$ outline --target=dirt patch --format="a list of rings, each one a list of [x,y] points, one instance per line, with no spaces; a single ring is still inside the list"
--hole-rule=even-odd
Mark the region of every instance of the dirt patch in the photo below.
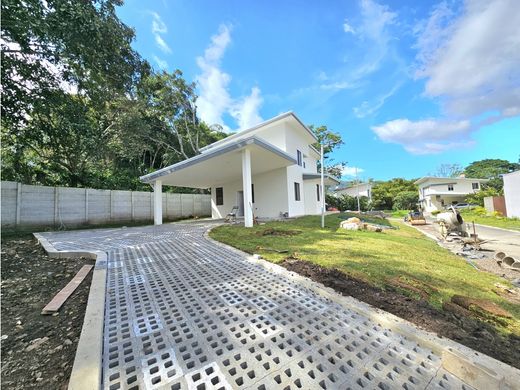
[[[471,311],[484,312],[489,315],[507,318],[512,318],[511,314],[493,302],[486,300],[476,299],[469,297],[459,295],[455,295],[450,299],[453,303]]]
[[[92,275],[92,270],[73,294],[65,303],[57,315],[41,316],[41,310],[52,298],[55,294],[69,282],[82,265],[95,263],[90,259],[50,259],[32,236],[25,236],[21,238],[2,239],[1,295],[2,299],[1,315],[1,325],[2,341],[1,345],[2,361],[1,381],[3,386],[10,389],[66,389],[73,363],[83,321]]]
[[[427,284],[412,278],[408,277],[396,277],[394,278],[388,279],[387,283],[396,288],[404,290],[412,293],[417,295],[421,298],[427,300],[431,294],[437,291],[435,288]]]
[[[298,230],[283,230],[271,228],[268,228],[256,233],[262,236],[292,236],[297,235],[302,233],[302,231]]]
[[[473,317],[470,310],[450,302],[446,304],[457,307],[452,311],[441,311],[433,307],[424,299],[415,299],[397,291],[381,289],[361,280],[352,278],[337,269],[328,269],[305,261],[290,259],[280,264],[289,270],[312,279],[334,289],[342,294],[351,296],[378,308],[392,313],[442,337],[451,339],[515,367],[520,368],[520,337],[513,335],[505,336],[498,333],[494,327]],[[417,287],[408,282],[408,286]]]

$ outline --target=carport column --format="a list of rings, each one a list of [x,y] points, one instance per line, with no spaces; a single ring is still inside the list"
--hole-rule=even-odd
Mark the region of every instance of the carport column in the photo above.
[[[244,205],[244,217],[245,227],[253,227],[253,221],[252,198],[252,190],[251,167],[251,153],[249,149],[244,149],[242,153],[242,167],[243,183]]]
[[[157,179],[154,183],[154,224],[157,225],[161,225],[162,223],[162,181]]]

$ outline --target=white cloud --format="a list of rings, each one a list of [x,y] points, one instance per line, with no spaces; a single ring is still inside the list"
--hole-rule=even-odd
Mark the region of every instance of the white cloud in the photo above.
[[[422,154],[439,153],[468,143],[467,136],[472,129],[471,124],[469,120],[450,121],[443,121],[432,119],[413,121],[406,119],[397,119],[385,123],[381,125],[372,127],[372,129],[380,139],[386,142],[399,144],[403,145],[406,150],[414,154]]]
[[[364,169],[357,167],[350,166],[346,166],[342,168],[342,177],[354,177],[359,176],[363,171],[364,173]]]
[[[343,24],[343,28],[344,32],[349,33],[350,33],[354,34],[355,32],[352,26],[349,24],[347,19],[346,18]]]
[[[444,4],[434,10],[428,21],[428,27],[418,39],[418,58],[420,66],[416,77],[427,77],[425,93],[428,97],[440,98],[446,112],[451,115],[466,116],[475,116],[490,111],[499,111],[503,117],[517,115],[520,110],[520,35],[517,30],[520,25],[520,14],[517,0],[470,0],[465,3],[465,8],[460,18],[450,18],[450,13]]]
[[[252,126],[262,121],[258,111],[263,101],[259,88],[255,87],[251,89],[251,94],[245,97],[237,99],[233,99],[230,95],[228,89],[232,77],[221,69],[221,61],[227,48],[231,42],[231,26],[225,25],[221,25],[217,34],[211,37],[211,43],[206,49],[203,56],[197,57],[197,64],[202,72],[196,78],[200,92],[197,101],[198,112],[201,119],[210,125],[217,124],[222,125],[225,131],[229,131],[229,127],[225,126],[223,118],[224,114],[230,114],[237,122],[240,129]]]
[[[168,54],[172,52],[171,48],[169,46],[165,41],[161,35],[166,34],[168,30],[166,25],[162,20],[159,14],[155,12],[151,12],[153,18],[152,23],[152,27],[151,29],[154,36],[155,41],[160,50]]]
[[[164,70],[168,68],[168,65],[167,61],[164,60],[155,55],[153,55],[153,58],[156,63],[159,67],[159,68]]]
[[[402,83],[400,82],[394,86],[391,90],[384,94],[377,97],[373,102],[363,101],[361,105],[352,109],[356,117],[361,118],[372,115],[380,109],[383,106],[387,99],[394,95],[395,93],[400,87]]]
[[[416,44],[418,68],[414,76],[419,79],[426,78],[424,96],[436,99],[440,104],[445,117],[419,121],[411,121],[407,119],[398,119],[372,128],[379,138],[384,141],[402,144],[407,151],[416,154],[432,154],[474,145],[470,138],[470,133],[482,127],[508,117],[520,115],[520,35],[518,31],[520,20],[517,0],[467,0],[462,10],[455,10],[449,7],[445,1],[434,8],[428,19],[418,24],[416,28],[417,40]]]
[[[260,94],[262,93],[258,87],[253,87],[250,95],[245,97],[238,102],[232,107],[230,112],[232,116],[236,119],[240,129],[246,129],[256,125],[263,121],[259,114],[259,109],[263,103],[263,99]]]

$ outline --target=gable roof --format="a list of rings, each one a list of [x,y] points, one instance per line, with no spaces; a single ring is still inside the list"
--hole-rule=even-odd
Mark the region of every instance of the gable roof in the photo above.
[[[203,153],[210,149],[233,140],[243,138],[253,132],[261,128],[276,122],[281,121],[288,118],[294,120],[305,129],[305,130],[317,143],[318,141],[316,136],[292,111],[288,111],[290,112],[283,113],[250,128],[233,133],[227,137],[221,140],[217,141],[202,148],[199,150]]]

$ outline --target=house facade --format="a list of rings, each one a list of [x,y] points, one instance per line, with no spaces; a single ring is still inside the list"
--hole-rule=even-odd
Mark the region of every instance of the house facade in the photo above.
[[[279,218],[282,214],[291,217],[319,214],[323,204],[321,183],[321,176],[316,166],[321,154],[312,146],[318,139],[293,112],[280,115],[251,128],[235,133],[200,150],[201,154],[139,178],[144,182],[153,184],[158,199],[162,184],[183,187],[211,189],[212,217],[216,219],[224,218],[235,206],[238,210],[237,216],[244,216],[245,226],[253,226],[253,217],[268,218]],[[155,203],[156,223],[161,223],[160,218],[162,211],[157,208],[163,203],[159,201]],[[338,181],[326,175],[324,185],[337,185]]]
[[[347,195],[354,197],[368,197],[371,201],[373,183],[361,183],[357,184],[342,188],[338,188],[333,191],[336,196]]]
[[[466,196],[481,190],[481,184],[488,181],[485,179],[475,179],[462,177],[452,178],[430,177],[423,177],[415,182],[419,190],[419,202],[420,206],[423,211],[430,212],[438,210],[442,210],[451,205],[455,205],[459,203],[464,203]]]
[[[520,171],[516,171],[511,173],[505,174],[503,175],[504,191],[505,205],[507,217],[511,218],[515,217],[520,219]]]

